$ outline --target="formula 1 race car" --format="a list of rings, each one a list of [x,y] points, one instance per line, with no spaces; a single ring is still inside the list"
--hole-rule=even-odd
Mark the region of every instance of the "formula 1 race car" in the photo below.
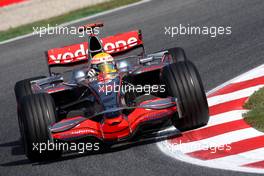
[[[207,125],[209,118],[207,100],[200,76],[194,64],[186,58],[185,51],[181,48],[177,47],[149,54],[145,54],[141,30],[137,30],[106,37],[101,39],[93,33],[87,36],[89,41],[60,48],[51,49],[46,52],[49,71],[49,77],[41,76],[28,79],[17,82],[14,89],[16,97],[19,127],[26,155],[30,160],[36,161],[56,158],[62,155],[62,150],[45,150],[41,152],[34,150],[35,143],[63,143],[76,142],[80,140],[91,141],[98,141],[105,146],[110,146],[124,142],[132,142],[139,138],[147,135],[151,136],[164,135],[161,131],[170,127],[175,127],[176,132],[190,130]],[[109,74],[101,73],[93,77],[88,77],[87,73],[91,67],[91,58],[101,52],[105,52],[114,57],[114,61],[117,71]],[[103,27],[103,23],[94,23],[83,27],[92,29]],[[140,48],[140,54],[125,56],[123,55]],[[70,68],[68,71],[54,72],[54,68]]]

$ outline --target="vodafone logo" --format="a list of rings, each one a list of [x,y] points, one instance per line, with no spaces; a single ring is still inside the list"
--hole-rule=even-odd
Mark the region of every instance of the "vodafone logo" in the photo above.
[[[106,50],[109,53],[119,52],[135,46],[137,45],[138,39],[134,37],[130,37],[127,41],[123,40],[116,41],[115,43],[108,42],[104,44],[104,41],[102,41],[105,52]]]
[[[57,51],[55,49],[48,52],[48,60],[49,64],[53,64],[68,63],[74,62],[82,60],[85,60],[88,53],[88,48],[87,43],[81,43],[83,44],[74,45],[66,47]],[[140,41],[135,37],[130,37],[126,40],[121,40],[113,41],[113,37],[111,42],[111,38],[106,38],[101,40],[104,50],[108,53],[115,53],[119,52],[124,51],[138,45],[138,41]]]
[[[70,52],[60,53],[56,55],[58,56],[54,55],[49,55],[49,62],[59,63],[63,60],[64,63],[68,63],[72,62],[72,61],[74,58],[78,60],[82,60],[85,59],[88,51],[88,49],[85,49],[84,44],[80,44],[82,45],[79,45],[79,49],[78,49],[74,52]]]

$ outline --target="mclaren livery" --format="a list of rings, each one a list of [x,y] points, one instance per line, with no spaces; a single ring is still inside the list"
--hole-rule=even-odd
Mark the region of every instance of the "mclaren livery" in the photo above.
[[[49,76],[41,76],[23,80],[16,83],[14,90],[16,95],[19,126],[26,155],[31,160],[37,161],[56,158],[62,155],[62,150],[47,150],[40,152],[33,149],[35,143],[65,143],[83,141],[97,141],[104,146],[111,147],[116,144],[121,144],[125,142],[134,142],[146,138],[146,136],[155,138],[163,136],[168,137],[174,133],[166,133],[166,129],[171,128],[178,132],[194,129],[206,125],[209,118],[207,100],[199,73],[193,63],[187,59],[183,49],[178,47],[168,49],[148,54],[144,50],[141,30],[135,30],[103,38],[91,33],[86,42],[48,50],[46,53],[49,72]],[[85,28],[103,27],[103,23],[87,24]],[[140,50],[140,54],[124,56],[135,50]],[[58,72],[53,71],[64,68],[65,70]]]

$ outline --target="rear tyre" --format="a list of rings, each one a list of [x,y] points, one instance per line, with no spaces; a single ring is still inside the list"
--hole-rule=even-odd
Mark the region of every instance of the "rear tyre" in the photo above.
[[[208,123],[209,117],[208,105],[205,93],[200,76],[196,68],[192,62],[188,61],[182,61],[165,66],[162,71],[162,80],[164,81],[168,95],[177,98],[177,104],[178,116],[173,118],[172,117],[172,122],[176,128],[182,131],[191,130],[205,125]]]
[[[172,59],[172,62],[175,63],[181,61],[186,61],[187,59],[184,49],[179,47],[174,47],[176,48],[172,48],[168,49],[168,54],[171,55]]]
[[[48,145],[52,146],[56,145],[52,141],[48,127],[50,125],[56,121],[56,117],[55,106],[54,102],[51,96],[45,93],[35,94],[24,97],[21,101],[21,109],[20,113],[21,123],[21,134],[23,142],[26,155],[30,160],[34,161],[38,161],[58,158],[61,154],[61,150],[48,150]],[[40,152],[40,145],[45,146],[44,150]],[[34,147],[38,144],[38,148]]]

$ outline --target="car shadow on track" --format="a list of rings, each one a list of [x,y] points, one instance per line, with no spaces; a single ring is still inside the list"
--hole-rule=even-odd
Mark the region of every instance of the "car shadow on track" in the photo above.
[[[0,144],[0,147],[11,147],[11,154],[14,155],[22,155],[26,154],[24,152],[24,148],[23,150],[22,144],[20,139],[13,141]]]
[[[133,147],[150,144],[152,144],[163,141],[165,140],[174,138],[179,136],[182,134],[177,134],[179,135],[169,136],[171,137],[166,137],[158,139],[152,139],[144,141],[135,141],[132,143],[127,143],[113,148],[105,149],[101,151],[97,152],[89,152],[80,154],[78,153],[72,153],[68,155],[66,155],[56,160],[41,162],[33,164],[35,165],[40,165],[49,164],[54,162],[58,162],[68,160],[70,160],[81,157],[93,155],[101,155],[109,153],[113,153],[118,152],[129,149]]]
[[[150,144],[156,143],[162,141],[173,138],[181,136],[181,134],[179,133],[174,135],[168,137],[168,136],[157,138],[153,138],[142,141],[140,140],[122,144],[112,148],[104,148],[104,150],[96,151],[81,153],[72,152],[68,152],[60,158],[55,160],[51,160],[39,162],[31,162],[30,160],[26,159],[22,159],[20,160],[3,163],[0,164],[1,166],[5,167],[23,165],[29,165],[27,164],[36,165],[43,165],[50,164],[63,161],[70,160],[77,158],[82,157],[93,155],[101,155],[109,153],[120,152],[118,151],[126,150],[133,147]],[[24,150],[19,139],[15,141],[8,142],[6,143],[0,144],[0,147],[12,147],[11,154],[14,155],[24,155]]]
[[[11,155],[24,155],[25,153],[20,139],[17,140],[4,143],[2,143],[0,144],[0,148],[5,147],[11,147]],[[5,167],[9,166],[24,165],[31,164],[31,162],[27,159],[21,159],[23,160],[19,160],[5,163],[1,163],[0,165]]]

